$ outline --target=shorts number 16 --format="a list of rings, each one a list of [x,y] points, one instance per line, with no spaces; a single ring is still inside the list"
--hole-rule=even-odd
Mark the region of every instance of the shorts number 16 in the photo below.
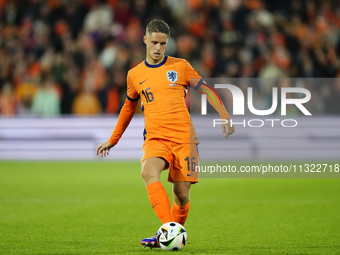
[[[195,157],[191,157],[191,161],[189,157],[187,157],[186,156],[185,161],[187,161],[187,168],[189,172],[190,170],[190,165],[191,167],[191,171],[195,171],[196,164],[195,161]]]

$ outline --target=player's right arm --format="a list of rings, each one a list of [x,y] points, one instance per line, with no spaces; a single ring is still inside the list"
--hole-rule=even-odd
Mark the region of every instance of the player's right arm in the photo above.
[[[116,126],[109,140],[100,144],[96,150],[96,155],[100,154],[102,158],[109,154],[110,149],[116,145],[121,137],[128,126],[130,122],[136,111],[138,103],[140,96],[135,90],[131,81],[128,74],[127,83],[127,96],[124,104],[120,112]]]

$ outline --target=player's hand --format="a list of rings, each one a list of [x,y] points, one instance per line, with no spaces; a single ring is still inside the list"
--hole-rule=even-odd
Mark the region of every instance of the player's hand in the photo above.
[[[100,152],[101,157],[106,157],[106,155],[109,155],[109,152],[111,148],[115,146],[116,145],[111,144],[111,143],[107,141],[102,143],[97,147],[96,152],[97,156]]]
[[[229,122],[221,125],[223,134],[225,135],[223,136],[227,139],[229,135],[233,134],[235,130],[235,129],[234,125],[231,125],[231,123],[230,119],[227,119],[228,121]]]

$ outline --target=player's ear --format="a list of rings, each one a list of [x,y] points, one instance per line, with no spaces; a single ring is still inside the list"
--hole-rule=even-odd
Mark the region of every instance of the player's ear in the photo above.
[[[143,41],[146,45],[146,42],[147,38],[145,34],[143,37]]]

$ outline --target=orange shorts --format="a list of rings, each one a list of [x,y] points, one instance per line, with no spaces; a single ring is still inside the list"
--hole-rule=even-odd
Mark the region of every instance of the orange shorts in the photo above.
[[[198,183],[198,172],[196,172],[196,166],[199,166],[199,157],[198,153],[197,144],[181,144],[170,141],[163,139],[150,139],[144,143],[143,148],[141,159],[141,163],[146,159],[152,157],[159,157],[165,159],[168,163],[164,169],[165,171],[170,166],[168,178],[168,182],[181,181],[187,181],[193,183]]]

